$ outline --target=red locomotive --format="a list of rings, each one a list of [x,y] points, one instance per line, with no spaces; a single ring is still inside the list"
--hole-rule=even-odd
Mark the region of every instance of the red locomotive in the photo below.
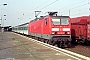
[[[56,15],[57,12],[49,12],[48,11],[49,15],[40,17],[41,18],[37,18],[31,21],[28,26],[28,32],[30,36],[36,39],[40,39],[38,40],[43,41],[53,45],[57,45],[59,47],[69,47],[71,44],[71,27],[70,20],[69,16],[57,16],[57,13]]]
[[[73,42],[82,43],[88,43],[88,42],[90,39],[90,17],[88,16],[83,16],[81,17],[71,18],[71,30],[72,40]]]

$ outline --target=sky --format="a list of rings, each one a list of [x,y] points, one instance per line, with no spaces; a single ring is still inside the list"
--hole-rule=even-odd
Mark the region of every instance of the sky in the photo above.
[[[30,21],[34,19],[35,19],[35,11],[41,11],[38,17],[42,15],[44,16],[47,15],[47,12],[52,11],[57,11],[58,13],[58,15],[62,16],[60,15],[66,16],[64,15],[69,16],[72,18],[73,17],[85,16],[89,16],[90,14],[90,0],[0,0],[0,19],[1,19],[2,16],[2,21],[0,20],[0,25],[1,23],[2,22],[2,25],[5,26],[16,26]],[[4,3],[8,4],[6,5],[8,6],[3,6]],[[7,16],[4,16],[5,15]]]

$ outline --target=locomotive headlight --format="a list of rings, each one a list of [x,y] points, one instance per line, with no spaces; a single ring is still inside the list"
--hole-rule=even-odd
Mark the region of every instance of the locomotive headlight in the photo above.
[[[70,34],[70,32],[65,32],[65,34]]]
[[[55,34],[55,32],[52,32],[52,34]]]
[[[70,34],[70,32],[67,32],[67,34]]]
[[[52,34],[57,34],[57,32],[52,32]]]

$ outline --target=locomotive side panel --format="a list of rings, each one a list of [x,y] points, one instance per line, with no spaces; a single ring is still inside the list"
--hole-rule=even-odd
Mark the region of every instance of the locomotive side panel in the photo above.
[[[50,31],[51,27],[50,29],[51,23],[51,19],[48,18],[50,17],[45,17],[47,18],[43,19],[43,34],[50,34],[51,30]]]
[[[29,28],[28,33],[30,35],[35,36],[35,32],[37,31],[36,28],[36,21],[34,22],[30,22],[29,25],[28,30]]]
[[[47,18],[43,19],[42,19],[32,22],[30,22],[29,25],[28,30],[29,28],[28,32],[29,30],[29,35],[30,35],[42,38],[46,39],[50,39],[50,32],[49,23],[49,19]],[[46,21],[46,19],[47,19],[47,20]]]
[[[43,20],[43,24],[42,27],[43,25],[42,30],[42,38],[47,39],[51,39],[51,17],[47,16],[49,17],[44,18]]]
[[[42,32],[43,24],[43,20],[41,19],[42,20],[38,20],[35,25],[37,26],[35,28],[36,32],[34,33],[36,37],[42,37],[42,34],[43,30]]]

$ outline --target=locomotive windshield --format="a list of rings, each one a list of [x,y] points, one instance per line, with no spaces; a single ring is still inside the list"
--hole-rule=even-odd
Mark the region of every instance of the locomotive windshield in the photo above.
[[[67,18],[61,17],[63,18],[52,18],[52,24],[57,25],[61,25],[59,24],[64,25],[68,25],[69,23],[69,22],[68,18]]]
[[[69,22],[68,18],[61,18],[61,24],[67,24],[65,25],[69,24]]]

